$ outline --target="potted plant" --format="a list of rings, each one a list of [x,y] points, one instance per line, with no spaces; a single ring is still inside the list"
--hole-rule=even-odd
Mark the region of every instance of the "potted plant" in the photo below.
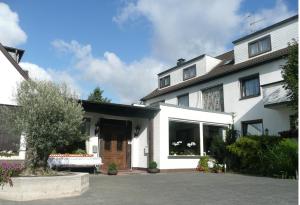
[[[107,174],[110,175],[117,175],[118,171],[117,169],[117,165],[114,163],[113,163],[109,164],[109,165]]]
[[[214,164],[214,165],[213,169],[212,169],[214,173],[222,173],[222,169],[221,165],[217,164]]]
[[[197,170],[201,172],[207,172],[209,170],[208,165],[209,157],[207,156],[201,156],[198,164]]]
[[[151,161],[149,164],[149,166],[147,170],[149,173],[158,173],[159,171],[159,169],[157,167],[157,163],[155,161]]]

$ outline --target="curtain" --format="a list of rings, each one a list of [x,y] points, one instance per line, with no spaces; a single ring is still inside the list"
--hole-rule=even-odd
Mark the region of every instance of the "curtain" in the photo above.
[[[244,97],[249,96],[258,95],[259,93],[259,82],[258,80],[260,79],[254,78],[256,79],[252,79],[244,81],[243,90],[243,95]]]
[[[218,86],[216,87],[210,88],[203,91],[202,92],[203,105],[203,109],[213,111],[224,111],[223,98],[223,88],[222,86]]]

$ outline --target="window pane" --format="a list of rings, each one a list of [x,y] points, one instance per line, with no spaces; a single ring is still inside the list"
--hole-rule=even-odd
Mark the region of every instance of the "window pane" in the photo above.
[[[210,88],[202,91],[203,109],[213,111],[224,111],[223,91],[223,86],[215,86],[217,87]]]
[[[167,76],[160,79],[160,88],[162,88],[170,85],[170,76]]]
[[[84,118],[83,121],[81,128],[81,133],[86,135],[88,136],[90,135],[90,131],[91,119],[89,118]]]
[[[250,80],[245,80],[242,82],[243,90],[242,88],[243,92],[243,97],[259,95],[260,91],[259,82],[258,76],[257,78],[249,79]]]
[[[178,99],[178,105],[180,106],[184,106],[188,107],[189,105],[189,95],[182,95],[184,96],[179,96]]]
[[[211,151],[212,143],[215,138],[220,138],[223,140],[225,140],[225,132],[226,128],[221,126],[209,125],[203,125],[203,145],[204,151],[206,154],[207,155],[211,155]]]
[[[249,53],[250,51],[250,56],[257,55],[255,54],[259,53],[258,43],[255,43],[248,46],[250,46]]]
[[[271,41],[270,36],[266,36],[268,37],[264,37],[260,39],[255,42],[249,44],[249,57],[250,57],[260,54],[264,53],[271,50]]]
[[[263,133],[263,124],[261,123],[247,123],[243,126],[245,126],[245,131],[244,135],[262,135]]]
[[[193,123],[183,122],[169,121],[169,154],[172,155],[199,155],[200,153],[200,139],[199,124]]]
[[[123,142],[122,138],[118,138],[117,143],[117,151],[122,151],[123,147]]]
[[[110,149],[111,151],[111,141],[112,139],[110,135],[108,135],[104,137],[104,149],[109,151]]]
[[[196,66],[194,65],[190,67],[183,70],[183,79],[186,80],[188,79],[196,76]]]

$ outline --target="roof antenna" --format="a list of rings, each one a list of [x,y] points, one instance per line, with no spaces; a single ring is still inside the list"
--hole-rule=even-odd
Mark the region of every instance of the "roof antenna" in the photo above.
[[[251,33],[255,32],[257,28],[256,29],[256,24],[257,24],[265,20],[265,18],[262,18],[257,20],[255,19],[255,15],[251,16],[253,15],[250,14],[246,17],[250,19],[252,16],[252,22],[251,19],[249,23],[250,29],[250,33]]]

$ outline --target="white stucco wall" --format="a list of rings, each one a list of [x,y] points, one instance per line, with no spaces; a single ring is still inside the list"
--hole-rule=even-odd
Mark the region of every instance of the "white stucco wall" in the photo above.
[[[265,54],[281,49],[287,47],[289,41],[290,42],[291,42],[293,38],[298,40],[298,19],[295,19],[294,21],[288,22],[277,27],[275,27],[269,30],[244,40],[236,43],[234,46],[235,63],[239,63],[245,61],[249,59],[248,50],[248,43],[265,36],[270,35],[271,37],[271,51],[266,53]],[[259,55],[255,57],[262,56],[260,55]],[[255,58],[254,56],[250,59]]]
[[[148,133],[148,119],[134,118],[114,116],[102,114],[86,112],[84,116],[91,119],[90,134],[89,138],[86,143],[87,147],[86,147],[88,155],[89,154],[94,154],[95,156],[99,156],[98,138],[95,134],[95,125],[99,119],[100,118],[112,119],[119,120],[127,120],[132,121],[132,140],[127,142],[131,144],[131,167],[136,167],[147,168],[148,164],[148,153],[143,152],[148,146],[147,131]],[[134,130],[137,125],[139,125],[141,129],[140,130],[140,134],[134,138],[133,134]],[[93,146],[97,146],[97,153],[93,153]]]
[[[0,52],[0,100],[0,104],[16,105],[15,96],[18,83],[22,82],[24,79],[23,77],[11,63],[1,51]]]
[[[264,129],[268,128],[270,134],[274,134],[277,135],[279,131],[288,130],[289,128],[289,117],[293,112],[285,106],[274,109],[264,108],[263,102],[262,87],[261,90],[261,95],[257,97],[241,100],[240,91],[240,85],[239,78],[245,77],[254,74],[259,74],[260,81],[260,85],[262,85],[274,82],[281,81],[282,79],[280,66],[284,64],[285,60],[281,59],[268,63],[243,71],[204,83],[163,95],[146,101],[146,105],[163,100],[168,104],[172,104],[177,105],[177,96],[187,93],[189,93],[189,97],[190,107],[202,108],[202,89],[220,84],[223,84],[224,98],[224,111],[229,113],[234,112],[235,114],[235,128],[241,131],[241,121],[253,120],[258,119],[263,119],[263,123]]]
[[[154,159],[158,164],[158,168],[163,169],[192,169],[196,168],[199,160],[199,156],[191,157],[187,157],[181,158],[178,155],[176,159],[169,157],[169,120],[175,120],[188,122],[199,123],[200,127],[200,150],[201,154],[203,154],[203,139],[202,124],[211,124],[228,126],[232,122],[232,118],[231,114],[219,113],[215,113],[209,112],[193,109],[180,108],[168,105],[160,104],[160,112],[154,119],[155,130],[154,135]],[[202,140],[201,138],[202,134]]]

